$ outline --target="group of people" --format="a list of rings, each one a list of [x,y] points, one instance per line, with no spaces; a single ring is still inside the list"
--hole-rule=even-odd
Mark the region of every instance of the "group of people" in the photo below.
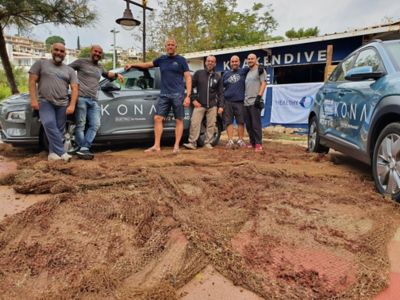
[[[54,43],[51,49],[52,58],[38,61],[29,69],[29,89],[32,109],[39,111],[39,116],[48,141],[49,152],[48,157],[49,161],[63,160],[68,161],[72,158],[71,154],[75,154],[82,159],[93,159],[94,154],[89,150],[100,126],[101,112],[97,100],[98,89],[101,76],[111,79],[119,79],[122,83],[124,79],[122,75],[105,70],[99,62],[103,53],[102,47],[96,45],[92,46],[90,52],[90,58],[79,59],[68,65],[62,64],[66,55],[65,46],[61,43]],[[75,136],[77,147],[68,154],[64,148],[63,135],[68,115],[75,114],[76,121]],[[71,92],[70,99],[67,91],[70,86]]]
[[[126,65],[125,69],[159,67],[161,72],[161,91],[154,119],[154,126],[155,140],[154,145],[145,151],[150,152],[158,152],[162,150],[160,144],[163,128],[163,122],[172,107],[176,123],[175,142],[173,152],[178,153],[183,130],[184,108],[192,103],[194,107],[192,114],[188,142],[183,144],[184,147],[193,150],[197,149],[197,141],[199,137],[204,116],[206,117],[206,131],[204,143],[204,147],[211,149],[216,126],[217,114],[222,115],[226,128],[228,137],[227,148],[240,147],[252,148],[257,152],[262,151],[262,135],[261,112],[264,107],[263,96],[266,86],[266,71],[258,65],[256,54],[249,54],[247,58],[248,67],[240,68],[240,58],[235,55],[231,57],[230,62],[231,70],[225,72],[222,77],[215,69],[217,63],[216,57],[211,55],[206,58],[204,69],[196,71],[191,79],[189,68],[184,58],[176,53],[176,41],[170,38],[166,43],[166,54],[159,57],[152,62],[131,64]],[[233,138],[235,120],[238,128],[238,138],[235,145]],[[250,143],[246,144],[244,140],[245,125],[249,136]]]
[[[263,68],[258,67],[256,55],[250,54],[247,58],[248,67],[240,68],[240,58],[235,55],[230,58],[230,70],[221,75],[215,72],[216,56],[207,56],[205,63],[205,69],[196,71],[192,79],[186,59],[176,53],[177,46],[175,39],[168,39],[165,44],[166,53],[153,61],[126,65],[124,69],[160,67],[161,76],[161,89],[154,118],[154,144],[144,152],[160,152],[164,121],[172,108],[176,123],[173,153],[178,153],[183,131],[184,108],[192,103],[194,107],[191,119],[189,142],[182,145],[189,149],[196,149],[203,118],[206,116],[206,128],[205,147],[211,149],[218,114],[222,115],[227,129],[228,140],[226,148],[236,147],[233,138],[234,131],[233,127],[235,119],[239,130],[236,146],[252,148],[257,152],[262,150],[261,111],[264,105],[262,97],[266,87],[266,74]],[[68,65],[63,63],[66,54],[64,44],[54,43],[51,49],[52,58],[38,61],[29,69],[29,89],[32,108],[39,111],[39,116],[48,140],[49,149],[48,160],[60,160],[69,161],[74,153],[81,159],[93,159],[94,155],[90,150],[93,141],[100,126],[101,114],[97,98],[100,77],[102,76],[111,80],[117,79],[123,82],[123,75],[104,70],[100,62],[103,52],[102,48],[97,45],[91,47],[90,58],[79,59]],[[76,122],[75,135],[76,148],[68,153],[64,150],[63,137],[67,116],[75,113]],[[244,142],[245,124],[250,140],[249,145]],[[71,96],[68,95],[68,88],[71,88]]]

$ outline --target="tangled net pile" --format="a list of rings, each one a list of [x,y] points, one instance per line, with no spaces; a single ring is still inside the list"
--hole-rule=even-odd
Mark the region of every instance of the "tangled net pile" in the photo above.
[[[386,287],[389,267],[386,247],[399,223],[399,206],[375,193],[371,178],[333,165],[330,155],[322,157],[305,153],[302,147],[269,143],[264,153],[259,154],[244,150],[227,152],[221,149],[149,156],[139,152],[104,153],[89,162],[74,161],[68,164],[50,163],[37,156],[20,159],[17,173],[0,179],[2,183],[12,185],[17,192],[26,194],[45,193],[53,195],[46,201],[37,203],[21,213],[6,218],[0,225],[0,293],[6,298],[57,299],[176,299],[180,297],[179,289],[209,264],[225,277],[267,299],[338,299],[370,298]]]

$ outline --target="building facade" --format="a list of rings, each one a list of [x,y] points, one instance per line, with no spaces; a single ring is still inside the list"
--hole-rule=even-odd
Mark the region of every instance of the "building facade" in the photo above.
[[[5,35],[6,47],[10,61],[15,67],[19,67],[23,68],[27,70],[37,61],[43,58],[49,58],[51,57],[50,53],[46,50],[46,46],[44,42],[31,39],[26,37]],[[67,49],[67,54],[65,59],[65,63],[70,63],[76,59],[77,55],[77,51],[74,49]]]
[[[279,103],[292,103],[299,106],[301,98],[308,97],[312,98],[311,93],[315,93],[316,86],[324,81],[328,55],[328,46],[333,47],[332,58],[333,64],[337,64],[353,51],[362,45],[374,39],[388,40],[393,39],[400,39],[400,21],[397,22],[337,33],[314,37],[267,42],[253,45],[182,54],[187,60],[191,69],[195,71],[204,67],[205,58],[209,55],[214,55],[218,59],[216,68],[219,73],[230,69],[229,61],[232,55],[236,55],[240,57],[242,67],[247,66],[246,57],[251,53],[256,54],[260,65],[266,68],[268,76],[268,87],[265,95],[266,103],[266,108],[263,114],[263,125],[276,124],[293,125],[289,123],[281,122],[282,118],[276,118],[275,110]],[[273,99],[274,90],[285,90],[289,93],[301,90],[304,95],[296,94],[299,99]],[[293,118],[297,121],[293,126],[303,125],[307,122],[301,118]],[[304,87],[308,85],[310,87],[309,91]],[[287,105],[288,110],[294,108]],[[273,121],[280,120],[280,122]]]

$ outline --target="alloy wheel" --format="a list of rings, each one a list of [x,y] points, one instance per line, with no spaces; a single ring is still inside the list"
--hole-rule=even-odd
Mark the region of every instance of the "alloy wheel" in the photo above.
[[[376,162],[376,170],[379,183],[384,191],[388,194],[395,194],[399,192],[400,188],[400,135],[392,133],[388,135],[384,138],[379,146],[378,151]]]

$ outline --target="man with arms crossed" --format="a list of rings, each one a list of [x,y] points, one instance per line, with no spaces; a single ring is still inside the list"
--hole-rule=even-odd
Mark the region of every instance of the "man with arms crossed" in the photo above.
[[[64,45],[60,43],[54,43],[51,49],[52,59],[43,59],[36,62],[29,71],[29,89],[32,109],[39,111],[39,116],[48,140],[49,148],[48,160],[53,161],[60,160],[69,161],[72,157],[65,152],[63,142],[63,136],[67,115],[73,114],[78,94],[77,78],[73,69],[62,63],[66,54]],[[71,101],[69,101],[68,94],[68,87],[71,86]]]
[[[103,50],[99,45],[92,45],[89,59],[85,58],[76,60],[68,66],[77,71],[79,86],[79,96],[75,115],[77,124],[75,130],[75,140],[79,148],[76,152],[77,156],[82,159],[93,159],[94,155],[90,150],[93,141],[100,126],[101,114],[100,107],[97,101],[99,81],[102,76],[111,80],[117,78],[123,83],[123,75],[110,72],[106,72],[103,67],[99,62],[102,58]],[[85,131],[86,123],[88,124],[86,132]]]
[[[245,101],[244,99],[245,117],[246,129],[248,133],[250,141],[249,148],[254,148],[256,152],[262,151],[262,134],[261,111],[264,107],[262,96],[263,96],[266,86],[266,71],[258,67],[256,54],[252,53],[247,56],[247,62],[250,69],[245,80]]]
[[[195,150],[197,147],[197,141],[199,137],[203,118],[206,113],[207,124],[205,142],[204,146],[209,149],[213,148],[211,144],[215,129],[217,114],[221,114],[223,111],[223,89],[221,76],[215,72],[216,60],[216,56],[207,56],[205,64],[205,69],[196,71],[193,77],[192,84],[194,93],[191,96],[196,98],[193,101],[194,108],[191,119],[190,132],[188,143],[184,144],[186,148]]]
[[[244,136],[244,105],[243,105],[245,94],[245,77],[248,70],[239,68],[240,60],[238,56],[235,55],[230,58],[230,64],[231,70],[225,72],[223,76],[224,96],[225,105],[224,106],[224,120],[227,127],[226,128],[228,137],[228,141],[226,145],[227,148],[234,148],[233,135],[233,122],[235,118],[238,125],[238,134],[239,138],[236,144],[240,147],[247,147],[243,140]]]
[[[176,54],[176,41],[173,39],[168,39],[165,44],[166,54],[159,57],[152,62],[132,64],[126,65],[125,69],[129,69],[135,67],[145,69],[159,66],[161,74],[161,87],[160,96],[156,106],[156,114],[154,117],[154,134],[155,138],[154,145],[144,152],[161,152],[161,140],[163,129],[163,121],[168,115],[172,106],[176,121],[175,136],[175,141],[173,153],[178,153],[180,141],[183,133],[184,105],[186,107],[190,105],[190,95],[192,88],[192,83],[188,65],[184,57]],[[185,85],[183,79],[185,79],[187,93],[185,96]]]

